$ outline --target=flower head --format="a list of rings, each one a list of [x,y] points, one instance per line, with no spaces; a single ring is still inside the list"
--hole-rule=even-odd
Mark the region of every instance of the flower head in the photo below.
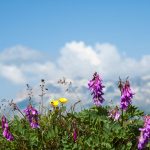
[[[97,106],[101,106],[102,102],[103,104],[104,98],[101,96],[104,94],[103,91],[104,86],[102,84],[102,80],[98,74],[97,73],[96,71],[93,76],[93,79],[89,81],[88,86],[91,92],[91,95],[93,95],[93,100],[95,105]]]
[[[109,112],[109,117],[113,119],[115,120],[113,121],[117,121],[120,117],[120,113],[118,107],[116,106],[117,107]]]
[[[2,117],[2,122],[1,120],[2,124],[2,129],[6,128],[5,127],[6,119],[4,115]]]
[[[63,104],[67,103],[68,101],[68,99],[64,98],[60,98],[59,101]]]
[[[133,93],[130,87],[130,85],[129,81],[126,81],[121,90],[121,99],[120,108],[124,110],[127,110],[128,107],[131,103],[131,99],[132,99],[134,94]]]
[[[34,107],[33,109],[32,105],[28,105],[28,106],[24,111],[28,120],[30,124],[31,128],[39,128],[38,119],[38,112]]]
[[[9,130],[9,126],[7,121],[4,115],[2,118],[2,122],[3,136],[9,141],[13,141],[14,139],[13,135],[11,134]]]
[[[145,116],[144,119],[144,127],[139,129],[141,131],[139,139],[138,148],[140,150],[144,149],[146,145],[147,144],[150,137],[150,116]]]
[[[76,129],[74,129],[73,134],[73,139],[75,143],[77,139],[77,133]]]
[[[31,128],[39,128],[39,126],[38,122],[36,118],[32,118],[32,122],[30,124]]]
[[[56,107],[59,105],[59,101],[58,100],[54,100],[50,102],[51,106]]]

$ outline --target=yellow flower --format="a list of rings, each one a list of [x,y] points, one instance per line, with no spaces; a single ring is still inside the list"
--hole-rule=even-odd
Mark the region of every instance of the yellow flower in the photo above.
[[[53,107],[57,107],[59,105],[59,101],[57,100],[52,100],[50,103]]]
[[[68,102],[68,99],[64,98],[60,98],[59,101],[63,104]]]

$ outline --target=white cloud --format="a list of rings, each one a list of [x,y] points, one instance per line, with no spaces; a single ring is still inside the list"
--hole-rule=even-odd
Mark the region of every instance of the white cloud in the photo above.
[[[90,75],[91,71],[96,71],[96,69],[101,63],[100,58],[99,60],[98,56],[91,46],[87,46],[84,42],[78,42],[72,41],[74,42],[68,43],[61,49],[61,54],[60,59],[59,57],[57,61],[60,69],[64,75],[71,78],[82,77],[87,77]]]
[[[6,63],[11,60],[10,68],[14,68],[10,70],[16,69],[19,75],[17,75],[21,78],[18,83],[21,83],[25,78],[28,80],[38,80],[43,77],[47,78],[54,79],[64,76],[74,79],[79,78],[83,78],[88,79],[93,73],[93,72],[97,71],[106,79],[116,79],[119,75],[124,77],[128,75],[132,77],[137,76],[142,76],[150,74],[149,64],[150,60],[150,55],[143,56],[139,61],[134,58],[127,57],[121,54],[114,45],[108,43],[100,44],[99,43],[94,46],[87,45],[83,42],[78,42],[74,41],[72,42],[66,43],[64,47],[60,51],[60,55],[55,62],[51,62],[46,56],[44,61],[42,62],[38,60],[42,54],[42,53],[23,46],[17,46],[7,49],[0,53],[1,64],[5,65],[7,64],[7,68],[10,66]],[[1,68],[1,75],[5,76],[11,80],[16,82],[16,78],[13,78],[12,75],[6,75]],[[15,62],[19,60],[17,59],[23,60],[19,64]],[[25,63],[24,60],[29,60]]]
[[[87,45],[83,42],[74,42],[76,41],[68,43],[61,49],[61,55],[59,59],[58,57],[58,64],[60,68],[65,75],[70,77],[73,78],[77,77],[88,78],[95,71],[97,71],[102,74],[105,79],[109,79],[118,78],[118,76],[128,76],[128,75],[132,77],[137,76],[142,76],[150,73],[149,64],[150,59],[150,55],[144,56],[140,59],[142,60],[137,60],[134,58],[127,57],[120,53],[114,45],[108,43],[100,44],[96,44],[96,46],[89,46]]]
[[[99,72],[103,74],[104,76],[105,77],[109,79],[113,78],[117,78],[119,76],[132,76],[130,77],[138,76],[142,76],[146,74],[150,73],[149,64],[148,62],[150,61],[150,55],[144,56],[140,59],[142,60],[136,60],[135,58],[131,58],[119,53],[119,52],[115,46],[110,44],[97,44],[96,48],[97,52],[98,50],[97,55],[99,55],[99,58],[101,61],[102,62],[100,66]]]
[[[96,53],[93,49],[92,47],[87,45],[83,42],[82,41],[78,42],[72,41],[74,42],[68,43],[66,44],[64,48],[62,48],[61,52],[62,56],[65,56],[71,54],[71,56],[75,57],[78,61],[79,58],[79,60],[88,61],[90,64],[95,65],[100,65],[100,61]]]
[[[16,84],[20,84],[25,83],[26,80],[25,77],[21,71],[20,69],[19,71],[19,68],[13,65],[4,65],[0,64],[0,69],[1,67],[0,71],[0,75],[4,77],[10,81],[11,81]]]
[[[34,62],[30,64],[24,64],[20,65],[20,70],[26,74],[29,74],[32,80],[32,77],[35,79],[39,79],[39,77],[41,78],[43,77],[48,78],[46,77],[52,78],[56,77],[58,74],[58,72],[57,72],[55,64],[51,63],[53,62],[48,61],[44,63]],[[36,78],[35,77],[36,75]]]
[[[37,60],[41,58],[42,53],[38,52],[40,51],[34,50],[33,49],[20,45],[19,45],[9,48],[6,49],[0,53],[0,60],[3,62],[15,62],[20,60],[22,61],[33,60]]]
[[[144,96],[148,97],[149,93],[148,89],[150,84],[144,83],[149,79],[150,69],[150,64],[149,66],[150,59],[150,55],[143,56],[138,60],[134,58],[129,57],[118,51],[117,47],[111,44],[107,43],[99,44],[99,43],[94,46],[87,45],[83,42],[78,42],[74,41],[72,42],[66,43],[64,47],[60,51],[60,55],[55,62],[50,61],[47,56],[43,62],[39,61],[40,56],[44,54],[28,48],[27,49],[22,46],[15,48],[10,49],[0,53],[0,75],[13,82],[19,84],[32,81],[38,82],[41,78],[45,78],[49,82],[48,80],[52,80],[56,81],[60,78],[64,76],[74,80],[77,86],[83,87],[83,91],[81,87],[81,94],[80,89],[76,92],[81,96],[82,99],[86,98],[82,95],[86,93],[85,89],[87,82],[92,76],[92,74],[96,71],[100,73],[105,81],[109,80],[111,83],[116,81],[118,78],[120,76],[124,78],[128,76],[132,78],[137,77],[141,78],[141,82],[146,84],[137,84],[133,86],[136,92],[135,100],[138,105],[146,107],[146,106],[150,101]],[[112,96],[117,97],[119,94],[116,89],[114,92],[106,95],[106,98],[110,100]],[[20,98],[25,97],[25,93],[17,96],[17,101],[20,101]],[[145,106],[143,103],[143,98],[145,98]],[[19,59],[21,63],[16,63]],[[55,94],[57,98],[56,93],[50,93],[53,95]],[[11,64],[7,63],[11,61]],[[138,79],[136,82],[139,83]]]
[[[26,81],[29,81],[33,79],[37,81],[38,77],[41,73],[48,72],[48,68],[50,67],[50,64],[51,63],[47,62],[43,65],[41,60],[43,60],[44,55],[46,60],[47,58],[47,56],[40,52],[24,46],[18,45],[10,48],[8,48],[6,49],[0,53],[0,76],[1,76],[7,79],[13,83],[18,84],[25,84]],[[51,65],[52,67],[53,65],[53,64]],[[37,74],[38,76],[36,76]]]

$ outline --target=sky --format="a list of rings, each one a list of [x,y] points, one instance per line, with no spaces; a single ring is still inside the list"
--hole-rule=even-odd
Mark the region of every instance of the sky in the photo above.
[[[59,0],[52,1],[46,0],[16,0],[10,1],[6,0],[0,2],[0,51],[6,48],[19,44],[27,46],[38,50],[45,51],[50,53],[52,58],[57,56],[59,53],[59,49],[67,42],[74,40],[80,41],[80,40],[92,45],[98,42],[102,43],[107,42],[117,45],[120,51],[123,51],[127,53],[127,55],[139,58],[142,54],[148,54],[150,47],[149,41],[150,37],[150,28],[149,30],[150,22],[150,12],[149,7],[150,3],[149,0],[140,1],[134,0],[126,0],[122,1],[116,0],[111,1],[109,0],[93,0],[95,1],[87,0],[74,0],[76,1],[65,0],[60,2]]]
[[[16,0],[10,1],[6,0],[4,1],[0,1],[0,78],[0,98],[6,98],[15,97],[17,93],[25,89],[25,85],[27,82],[34,84],[38,82],[40,78],[55,80],[63,76],[65,76],[75,80],[77,79],[84,78],[89,79],[92,72],[97,71],[101,73],[108,80],[112,80],[120,75],[125,76],[130,75],[131,77],[140,76],[148,76],[150,72],[149,66],[150,56],[150,45],[149,41],[150,37],[150,1],[148,0],[139,1],[135,0],[126,0],[122,1],[118,0],[81,0],[65,0],[61,1],[57,0],[53,1],[47,0]]]

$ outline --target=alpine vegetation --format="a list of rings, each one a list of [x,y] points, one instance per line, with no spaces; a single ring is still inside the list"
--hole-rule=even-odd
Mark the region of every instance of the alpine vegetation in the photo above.
[[[3,150],[51,150],[51,149],[58,150],[124,150],[141,150],[150,149],[150,116],[146,114],[138,108],[132,105],[132,101],[134,101],[134,93],[131,88],[130,83],[128,78],[123,82],[120,78],[118,83],[118,87],[121,93],[120,96],[120,105],[105,105],[106,99],[103,98],[104,94],[103,90],[104,86],[102,81],[102,77],[96,72],[95,72],[92,79],[87,83],[87,88],[92,96],[91,101],[92,106],[89,108],[83,109],[80,111],[76,112],[75,109],[81,101],[78,97],[74,104],[70,105],[70,110],[67,106],[71,101],[71,99],[62,94],[61,97],[56,96],[54,99],[46,95],[49,91],[46,87],[45,80],[42,78],[39,90],[40,88],[40,93],[38,93],[40,97],[40,104],[34,104],[32,88],[27,83],[27,93],[28,91],[27,100],[28,103],[25,110],[21,110],[18,105],[11,100],[6,100],[6,104],[2,99],[0,109],[1,109],[0,144],[0,149]],[[64,79],[60,79],[57,83],[64,85],[69,85],[73,83],[68,82]],[[64,93],[71,94],[68,92],[70,86],[67,86],[67,89],[64,89]],[[49,103],[45,103],[48,99]]]

